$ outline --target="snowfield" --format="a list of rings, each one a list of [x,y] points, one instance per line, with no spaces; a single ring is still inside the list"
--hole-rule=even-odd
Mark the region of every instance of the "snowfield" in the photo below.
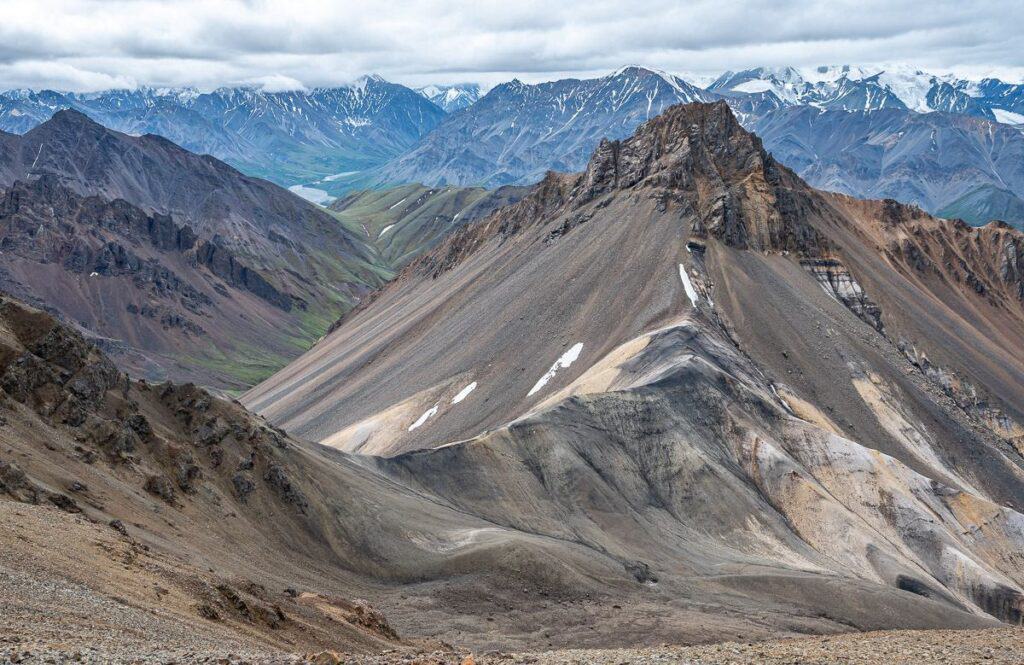
[[[332,201],[334,197],[324,190],[302,185],[294,185],[287,188],[293,193],[309,201],[320,205],[324,205]]]

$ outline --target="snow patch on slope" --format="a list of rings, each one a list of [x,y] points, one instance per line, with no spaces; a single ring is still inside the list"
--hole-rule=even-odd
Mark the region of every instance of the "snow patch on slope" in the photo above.
[[[436,403],[435,405],[422,414],[413,424],[409,426],[408,431],[410,432],[416,429],[425,423],[427,420],[438,412],[438,406]]]
[[[1024,124],[1024,114],[1017,113],[997,108],[991,108],[992,111],[998,123],[1017,125]]]
[[[698,295],[689,277],[683,264],[679,264],[679,274],[686,294],[694,307],[696,307],[698,303]]]
[[[767,81],[759,79],[753,79],[739,84],[733,87],[731,91],[747,93],[759,93],[773,90],[772,84]]]
[[[583,348],[583,343],[576,343],[561,356],[551,367],[537,382],[529,392],[528,397],[538,392],[554,377],[559,369],[568,368],[579,356]]]
[[[333,198],[327,191],[302,185],[294,185],[287,188],[293,193],[311,202],[322,205],[330,202]]]
[[[463,400],[477,387],[477,383],[474,381],[468,385],[463,388],[459,393],[454,396],[451,403],[453,404],[457,404]]]

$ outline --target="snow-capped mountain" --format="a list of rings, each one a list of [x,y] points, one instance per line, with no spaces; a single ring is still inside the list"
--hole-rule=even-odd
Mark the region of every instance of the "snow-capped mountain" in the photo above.
[[[438,123],[445,112],[411,89],[386,81],[378,76],[365,76],[349,86],[273,92],[247,87],[223,88],[205,93],[190,88],[170,89],[145,88],[85,94],[18,90],[0,94],[0,129],[21,134],[50,118],[55,111],[70,108],[83,112],[107,127],[131,134],[159,134],[193,152],[213,154],[248,173],[289,185],[372,167],[404,151]]]
[[[904,65],[873,67],[847,66],[825,66],[808,69],[764,67],[725,73],[709,86],[709,90],[727,97],[741,99],[750,94],[771,95],[779,99],[779,105],[808,105],[820,108],[854,111],[873,111],[883,109],[904,109],[924,113],[939,111],[969,115],[1000,121],[1018,109],[1024,110],[1024,89],[1019,85],[1007,84],[994,79],[974,82],[946,74],[940,75]]]
[[[477,101],[481,95],[481,89],[479,85],[470,83],[451,85],[430,85],[416,89],[420,94],[449,113],[466,107]]]
[[[656,116],[669,106],[680,103],[711,100],[713,95],[673,75],[630,65],[604,77],[593,79],[568,79],[531,85],[516,80],[496,86],[464,112],[451,114],[415,148],[387,165],[377,180],[384,182],[421,182],[428,185],[451,184],[483,184],[489,186],[530,183],[539,180],[547,170],[571,171],[581,169],[601,139],[627,137],[641,123]]]
[[[743,124],[761,137],[767,149],[816,187],[868,198],[891,198],[916,204],[933,213],[981,224],[997,218],[1019,226],[1024,224],[1024,175],[1019,165],[1024,154],[1024,134],[1003,124],[1024,128],[1024,86],[991,79],[972,81],[898,65],[885,67],[758,68],[722,74],[708,89],[726,98]]]
[[[992,123],[1024,124],[1024,87],[993,80],[974,82],[903,66],[883,68],[840,66],[799,69],[794,67],[758,68],[724,74],[703,90],[671,74],[628,66],[602,78],[586,80],[569,79],[529,86],[517,80],[496,87],[469,108],[447,117],[411,150],[388,163],[373,176],[377,183],[420,182],[433,186],[523,184],[539,180],[547,170],[572,171],[583,167],[588,154],[603,138],[616,139],[629,134],[638,125],[676,103],[724,98],[744,125],[761,135],[766,148],[818,187],[871,197],[890,197],[917,204],[934,213],[961,217],[980,225],[996,217],[1017,224],[1024,222],[1024,182],[1016,165],[1024,147],[1024,134]],[[985,141],[990,135],[999,139],[991,146]],[[842,135],[829,140],[829,131]]]

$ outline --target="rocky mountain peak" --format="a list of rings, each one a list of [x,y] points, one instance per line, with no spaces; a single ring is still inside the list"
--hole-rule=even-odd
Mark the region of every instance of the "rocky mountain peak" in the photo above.
[[[50,122],[56,125],[64,125],[77,127],[100,126],[94,121],[85,114],[77,110],[68,108],[56,111],[51,118]]]
[[[78,140],[85,139],[96,140],[110,131],[82,112],[72,109],[64,109],[55,112],[51,118],[29,131],[25,136],[31,140],[47,141],[50,137],[73,136]]]
[[[694,234],[714,236],[736,247],[793,251],[818,256],[830,246],[805,220],[807,209],[815,204],[805,184],[778,163],[765,151],[759,138],[742,128],[725,101],[676,105],[641,126],[633,136],[622,141],[603,141],[595,152],[573,196],[581,204],[616,190],[638,187],[652,187],[662,200],[672,200],[697,215]]]
[[[742,128],[724,100],[712,103],[694,103],[673,106],[657,117],[641,125],[633,136],[620,141],[603,140],[594,153],[585,172],[583,185],[588,194],[597,194],[609,189],[630,187],[657,173],[713,166],[719,173],[750,169],[770,159],[764,151],[758,138]]]

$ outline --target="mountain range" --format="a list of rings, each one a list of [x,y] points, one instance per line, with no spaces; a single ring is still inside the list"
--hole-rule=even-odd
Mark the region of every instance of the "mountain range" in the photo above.
[[[577,170],[602,138],[621,138],[630,134],[636,126],[674,104],[711,99],[705,92],[674,76],[637,67],[626,67],[604,78],[583,80],[570,79],[528,86],[517,80],[496,86],[469,108],[449,115],[414,148],[385,165],[377,177],[380,182],[419,182],[430,185],[481,185],[488,187],[537,182],[547,170],[570,171]]]
[[[779,106],[806,105],[824,109],[854,111],[874,111],[886,109],[901,109],[924,113],[937,111],[975,116],[1010,124],[1024,124],[1024,86],[1008,84],[993,78],[972,81],[949,75],[936,75],[909,66],[895,65],[882,68],[842,67],[822,67],[801,71],[793,67],[771,68],[760,67],[736,72],[725,72],[709,86],[707,90],[725,95],[736,94],[762,94],[772,97]]]
[[[376,76],[365,76],[350,86],[274,92],[253,88],[224,88],[205,93],[194,89],[158,89],[116,90],[86,94],[17,90],[0,94],[0,130],[21,134],[63,109],[75,109],[109,128],[129,134],[157,134],[195,153],[212,155],[251,175],[289,186],[315,180],[336,178],[379,164],[409,148],[444,116],[444,111],[414,91]]]
[[[511,656],[493,651],[645,646],[896,629],[976,629],[953,642],[987,639],[991,655],[1009,660],[1024,616],[1024,233],[996,221],[976,229],[892,200],[865,200],[813,189],[744,129],[725,102],[673,105],[622,140],[602,140],[578,173],[550,173],[511,202],[451,231],[343,317],[310,350],[234,402],[187,385],[133,381],[77,331],[6,295],[0,298],[0,495],[5,633],[19,640],[0,654],[68,660],[77,649],[97,660],[385,662],[504,662],[580,662],[580,651]],[[480,192],[410,187],[400,206],[362,194],[341,206],[410,210],[413,232]],[[613,651],[595,662],[657,660],[651,651]],[[728,645],[721,662],[735,661],[741,647]],[[911,638],[932,645],[941,633]]]
[[[243,403],[299,436],[369,457],[368,466],[492,523],[497,530],[471,538],[475,547],[500,547],[508,528],[621,561],[653,604],[689,598],[690,626],[703,625],[732,597],[770,626],[794,621],[794,609],[863,626],[869,615],[889,627],[990,617],[1019,624],[1024,608],[1024,567],[1017,553],[1024,544],[1024,363],[1019,344],[1024,325],[1024,234],[996,222],[979,229],[935,218],[895,201],[867,201],[813,190],[769,154],[756,136],[744,131],[724,102],[673,106],[622,141],[603,141],[579,174],[550,174],[520,201],[457,231],[347,316],[309,352],[242,397]]]
[[[483,95],[476,84],[432,85],[413,90],[370,75],[349,86],[277,93],[250,88],[225,88],[206,93],[191,89],[146,89],[85,94],[15,91],[0,94],[0,128],[20,134],[61,108],[76,108],[109,127],[130,133],[152,132],[163,135],[192,151],[212,154],[249,174],[270,179],[321,205],[355,189],[410,184],[470,186],[529,185],[549,170],[580,170],[601,138],[621,138],[671,104],[725,98],[744,125],[763,134],[767,146],[815,186],[860,196],[891,196],[941,215],[955,215],[977,225],[996,217],[1015,224],[1024,224],[1024,194],[1015,173],[1003,171],[1019,149],[1019,140],[1001,127],[1024,127],[1024,86],[992,78],[969,80],[895,64],[885,67],[756,68],[722,74],[704,90],[670,74],[632,65],[597,79],[558,81],[533,85],[514,81],[496,86]],[[948,139],[941,143],[904,139],[900,132],[930,126]],[[999,138],[991,144],[984,137],[987,125],[965,125],[958,117],[969,116],[991,123]],[[860,171],[860,156],[870,154],[875,165]],[[815,134],[842,127],[840,140]],[[952,170],[959,174],[953,182],[944,182]]]
[[[10,292],[77,325],[137,376],[194,380],[218,388],[246,389],[302,352],[341,315],[454,230],[522,197],[525,184],[491,192],[473,184],[528,183],[552,169],[568,172],[582,168],[602,138],[627,136],[636,125],[678,102],[723,98],[777,159],[815,186],[853,196],[887,198],[913,203],[939,215],[980,224],[991,219],[1024,221],[1024,133],[980,114],[927,111],[912,99],[937,99],[938,83],[955,87],[983,107],[1015,113],[1020,88],[989,79],[976,84],[945,77],[829,68],[813,73],[760,69],[724,75],[704,90],[662,72],[628,66],[604,78],[529,85],[517,81],[497,86],[477,101],[447,114],[421,95],[442,94],[467,101],[480,91],[472,86],[435,87],[418,93],[371,76],[348,88],[283,93],[227,88],[205,95],[193,90],[140,90],[80,95],[18,92],[2,95],[5,122],[20,122],[24,135],[0,133],[0,186],[8,188],[2,223],[7,231],[0,283]],[[302,143],[321,159],[333,159],[338,141],[324,139],[323,127],[366,128],[359,137],[378,146],[359,157],[374,165],[354,173],[334,173],[292,190],[329,203],[328,187],[341,196],[327,210],[307,204],[270,183],[247,176],[212,157],[193,154],[154,134],[134,136],[107,129],[80,112],[66,109],[38,126],[33,123],[64,103],[139,129],[153,122],[202,145],[214,134],[188,131],[182,119],[217,118],[215,134],[237,154],[255,145],[263,131],[240,115],[246,108],[293,147]],[[262,145],[276,156],[261,158],[264,171],[290,150],[276,139]],[[356,183],[384,185],[403,181],[436,183],[354,191]],[[881,101],[871,110],[852,110],[856,95]],[[351,119],[366,116],[374,128]]]
[[[373,467],[506,529],[520,529],[621,560],[652,592],[722,603],[713,587],[721,583],[772,624],[797,605],[837,618],[857,607],[900,624],[931,603],[1017,622],[1024,603],[1024,570],[1005,556],[1021,548],[1024,500],[1020,336],[1024,324],[1023,235],[999,223],[977,229],[935,218],[894,201],[865,201],[813,190],[771,156],[721,102],[674,106],[623,141],[603,141],[579,174],[550,174],[522,200],[456,232],[346,317],[308,353],[243,397],[243,403],[302,437],[373,457]],[[983,513],[982,537],[967,523]],[[500,530],[473,542],[500,543]]]
[[[374,177],[378,183],[419,182],[431,185],[525,184],[539,179],[546,170],[573,171],[583,167],[589,154],[602,137],[619,138],[629,134],[636,125],[674,103],[725,98],[746,126],[760,133],[769,149],[815,186],[858,196],[896,198],[940,215],[957,216],[979,225],[995,218],[1024,225],[1024,191],[1019,174],[1024,133],[1006,122],[1023,123],[1024,88],[990,79],[974,82],[898,68],[882,72],[852,68],[820,68],[810,80],[791,67],[775,70],[761,68],[725,74],[703,90],[663,73],[630,66],[601,79],[527,85],[516,82],[494,87],[475,104],[444,119],[413,148],[382,166]]]
[[[0,288],[63,317],[105,344],[107,349],[136,374],[156,381],[168,377],[193,380],[221,388],[245,388],[297,355],[324,332],[332,321],[393,274],[374,247],[338,223],[332,215],[271,183],[245,175],[213,157],[193,154],[157,135],[131,136],[105,128],[77,111],[64,110],[23,135],[0,134],[0,187],[5,188],[0,206],[1,245]]]

